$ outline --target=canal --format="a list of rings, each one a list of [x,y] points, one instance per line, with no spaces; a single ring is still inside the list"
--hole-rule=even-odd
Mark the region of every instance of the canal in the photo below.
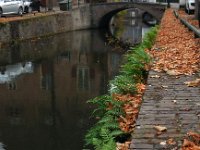
[[[94,107],[85,102],[91,98],[107,93],[108,89],[108,82],[117,74],[119,67],[121,58],[124,51],[117,50],[108,44],[106,31],[100,30],[83,30],[55,35],[50,37],[33,39],[31,40],[1,46],[0,51],[0,150],[79,150],[83,149],[84,141],[84,137],[87,131],[96,122],[90,117]],[[142,37],[149,27],[143,24],[141,20],[129,17],[124,18],[122,22],[118,23],[113,19],[111,23],[110,32],[119,39],[133,43],[137,43],[141,41]]]

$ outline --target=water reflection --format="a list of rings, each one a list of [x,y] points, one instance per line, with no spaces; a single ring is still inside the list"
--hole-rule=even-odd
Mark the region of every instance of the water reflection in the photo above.
[[[31,62],[27,62],[23,63],[19,63],[11,65],[4,66],[0,67],[0,84],[11,82],[18,76],[25,73],[33,73],[33,67]]]
[[[138,44],[140,43],[145,34],[149,29],[149,26],[143,23],[142,16],[142,11],[136,8],[132,9],[130,9],[123,12],[118,13],[117,15],[113,17],[110,23],[110,31],[112,35],[120,40],[124,41],[125,42],[131,43],[131,45]]]
[[[109,80],[117,73],[121,58],[121,53],[113,52],[109,46],[105,44],[105,40],[102,35],[102,31],[91,30],[66,33],[47,38],[23,42],[16,44],[13,43],[12,46],[4,45],[0,52],[0,102],[0,141],[5,144],[1,145],[7,150],[81,150],[83,146],[83,140],[87,130],[93,125],[94,121],[88,117],[90,117],[92,109],[90,105],[86,103],[87,100],[107,92],[107,85]],[[127,27],[128,31],[124,31],[128,33],[132,30]]]
[[[104,40],[98,31],[82,31],[62,34],[56,36],[44,39],[22,42],[11,47],[7,46],[1,49],[2,55],[1,63],[0,84],[0,139],[6,146],[6,150],[78,150],[82,148],[84,136],[88,128],[93,124],[89,117],[91,114],[92,109],[86,102],[88,99],[107,92],[107,88],[108,80],[117,72],[121,54],[109,51],[110,47],[104,45]]]
[[[5,147],[3,143],[0,142],[0,150],[5,150],[5,148],[3,147]]]

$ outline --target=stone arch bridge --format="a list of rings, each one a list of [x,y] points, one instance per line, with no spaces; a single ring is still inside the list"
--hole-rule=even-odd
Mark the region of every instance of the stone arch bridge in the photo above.
[[[117,13],[123,10],[131,8],[138,8],[150,14],[156,19],[159,21],[161,20],[163,14],[166,7],[166,5],[164,4],[153,3],[141,2],[116,2],[112,3],[104,3],[90,4],[91,16],[91,24],[93,28],[102,27],[103,27],[107,26],[111,18]]]
[[[81,30],[86,29],[103,27],[107,26],[109,22],[113,15],[120,11],[131,8],[138,8],[146,12],[147,12],[153,16],[158,20],[160,20],[166,7],[165,5],[153,3],[149,3],[127,2],[118,2],[114,3],[109,3],[87,4],[81,5],[80,7],[74,8],[70,11],[61,11],[51,14],[47,14],[43,16],[33,17],[5,22],[0,22],[0,50],[2,43],[7,43],[11,41],[29,39],[39,37],[43,37],[49,35],[53,35],[59,33],[77,30]]]

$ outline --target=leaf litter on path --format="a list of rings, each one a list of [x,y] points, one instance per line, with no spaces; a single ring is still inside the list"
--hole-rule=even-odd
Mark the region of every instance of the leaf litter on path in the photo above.
[[[162,19],[160,26],[159,32],[158,32],[155,44],[151,50],[146,50],[152,56],[153,60],[152,69],[158,72],[165,72],[170,75],[178,77],[180,75],[192,75],[200,70],[200,49],[199,40],[194,38],[193,33],[189,32],[188,29],[183,26],[178,19],[176,19],[171,9],[167,9]],[[144,85],[140,86],[139,95],[133,98],[131,95],[115,95],[116,100],[122,100],[122,101],[131,99],[131,101],[125,105],[124,104],[124,109],[126,113],[125,117],[120,117],[119,120],[120,127],[123,131],[128,132],[132,132],[135,126],[134,125],[137,118],[138,113],[138,109],[142,100],[142,94],[144,91]],[[118,150],[128,150],[129,148],[130,140],[128,143],[124,143],[118,144]],[[156,126],[157,133],[161,134],[165,132],[167,128],[163,126]],[[159,144],[164,144],[173,145],[177,143],[174,139],[170,139]],[[160,75],[154,75],[150,78],[160,78]],[[190,150],[188,149],[183,149],[183,146],[181,150]],[[167,86],[163,86],[163,88],[167,88]],[[176,103],[176,101],[173,102]]]
[[[178,19],[176,19],[173,13],[173,10],[170,9],[166,10],[165,15],[162,20],[160,26],[159,32],[158,32],[155,44],[153,47],[149,52],[153,58],[154,59],[154,63],[153,64],[152,69],[156,71],[163,71],[170,75],[175,75],[175,76],[184,74],[185,75],[191,75],[199,71],[200,67],[200,46],[196,39],[194,37],[193,33],[188,31],[188,29],[183,25],[181,23]]]

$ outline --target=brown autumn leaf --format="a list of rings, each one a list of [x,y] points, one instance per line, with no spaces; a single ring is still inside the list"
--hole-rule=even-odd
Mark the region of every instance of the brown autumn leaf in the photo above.
[[[197,79],[193,81],[191,81],[183,82],[189,87],[195,87],[200,85],[200,78]]]
[[[167,140],[167,144],[170,145],[175,145],[176,143],[176,141],[172,138],[171,138]]]
[[[195,142],[193,143],[199,143],[200,145],[200,134],[196,133],[192,131],[188,132],[187,134],[190,138],[191,139]]]
[[[136,83],[137,92],[140,94],[144,93],[145,87],[146,86],[142,83],[138,83],[137,85]]]
[[[116,149],[117,150],[129,150],[129,146],[131,142],[129,141],[127,141],[123,143],[118,143],[117,141],[116,146],[117,144]]]
[[[182,74],[176,70],[165,70],[168,75],[175,76]]]
[[[150,76],[150,78],[160,78],[160,76],[158,75],[154,75]]]
[[[162,141],[161,140],[160,145],[165,146],[167,144],[166,141]]]
[[[163,132],[167,130],[167,128],[163,126],[161,126],[157,125],[159,126],[154,126],[155,129],[159,132]]]
[[[200,141],[200,134],[196,133],[192,131],[191,131],[187,133],[187,135],[198,138]]]
[[[182,146],[182,150],[200,150],[200,146],[195,145],[194,143],[186,139],[185,138]]]
[[[187,135],[183,141],[183,143],[181,149],[182,150],[200,150],[200,134],[198,133],[196,133],[192,131],[191,131],[187,133]]]

